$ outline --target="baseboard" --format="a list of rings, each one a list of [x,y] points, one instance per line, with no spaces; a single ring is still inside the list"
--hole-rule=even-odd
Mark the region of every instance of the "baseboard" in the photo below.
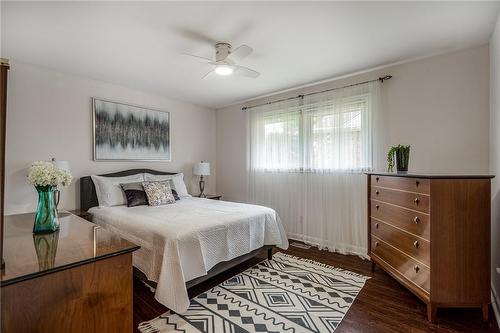
[[[299,248],[304,249],[310,249],[311,247],[312,246],[304,243],[300,243],[295,241],[295,242],[290,243],[290,246]]]
[[[497,323],[498,327],[500,327],[500,300],[496,291],[493,285],[492,284],[491,292],[492,304],[493,310]]]
[[[357,247],[349,245],[344,245],[339,247],[337,244],[329,243],[319,238],[293,233],[287,233],[289,240],[294,240],[298,241],[303,242],[309,245],[315,246],[322,250],[326,249],[329,251],[347,255],[355,255],[363,259],[369,259],[366,248]]]

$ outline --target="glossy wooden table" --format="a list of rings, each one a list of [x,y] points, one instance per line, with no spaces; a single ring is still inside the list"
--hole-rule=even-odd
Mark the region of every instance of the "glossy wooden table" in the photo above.
[[[4,251],[5,267],[1,272],[1,332],[52,332],[132,332],[132,253],[139,247],[75,215],[65,212],[59,213],[60,229],[55,233],[36,235],[32,234],[34,217],[32,213],[6,216],[4,230]]]

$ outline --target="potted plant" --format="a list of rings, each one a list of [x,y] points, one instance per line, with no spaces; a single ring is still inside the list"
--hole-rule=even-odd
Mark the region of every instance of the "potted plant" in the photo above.
[[[56,204],[54,198],[54,192],[57,188],[58,185],[68,186],[71,182],[72,178],[71,174],[66,170],[57,168],[53,163],[45,161],[38,161],[33,163],[29,170],[28,179],[29,183],[35,186],[38,193],[38,203],[35,218],[33,233],[40,233],[53,232],[59,229],[59,223],[57,215]]]
[[[396,146],[392,146],[389,150],[387,155],[388,167],[388,172],[394,172],[394,164],[398,173],[406,173],[408,170],[409,159],[410,149],[410,145],[402,145],[400,144]]]

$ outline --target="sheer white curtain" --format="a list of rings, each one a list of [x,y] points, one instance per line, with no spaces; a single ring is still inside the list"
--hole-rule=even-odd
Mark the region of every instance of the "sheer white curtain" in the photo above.
[[[251,109],[249,116],[249,201],[276,209],[282,220],[289,237],[342,253],[348,253],[365,256],[367,247],[366,211],[367,207],[366,186],[366,177],[362,171],[371,170],[373,163],[373,136],[372,123],[373,115],[377,113],[379,82],[373,82],[259,107]]]

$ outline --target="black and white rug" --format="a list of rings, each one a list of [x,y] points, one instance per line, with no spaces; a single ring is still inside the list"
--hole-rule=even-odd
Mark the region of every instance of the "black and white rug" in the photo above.
[[[143,333],[197,332],[216,333],[273,332],[334,332],[364,285],[368,277],[308,260],[277,253],[271,261],[266,260],[238,275],[231,278],[212,289],[192,299],[189,309],[183,315],[168,312],[150,321],[141,323],[138,329]]]

